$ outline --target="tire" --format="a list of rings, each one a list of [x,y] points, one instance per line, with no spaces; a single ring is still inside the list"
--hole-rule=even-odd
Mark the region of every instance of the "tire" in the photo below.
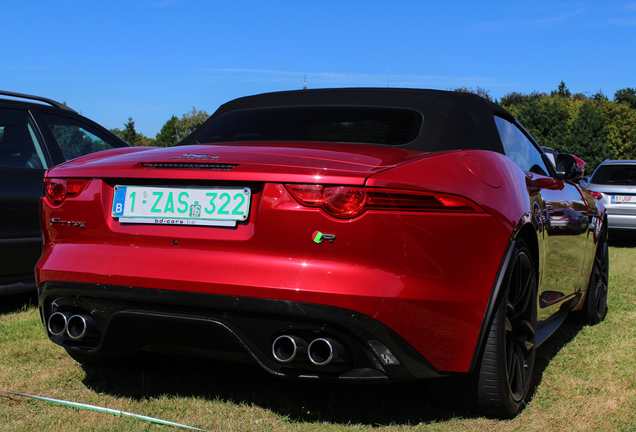
[[[504,418],[514,417],[525,404],[529,393],[535,359],[537,316],[537,283],[531,253],[526,243],[521,239],[516,239],[512,255],[505,274],[493,319],[490,325],[482,355],[477,367],[473,381],[476,386],[476,400],[477,408],[482,414]]]
[[[607,313],[608,280],[609,272],[609,259],[608,248],[607,231],[603,230],[599,238],[594,261],[582,314],[583,320],[586,324],[593,325],[597,324],[604,320]]]

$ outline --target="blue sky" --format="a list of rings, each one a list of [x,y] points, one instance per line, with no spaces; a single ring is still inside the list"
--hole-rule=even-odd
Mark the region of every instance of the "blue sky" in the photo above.
[[[636,1],[489,1],[316,1],[82,0],[21,2],[1,0],[2,22],[0,29],[0,89],[44,96],[61,101],[108,128],[121,127],[132,116],[138,131],[153,139],[172,114],[180,117],[194,107],[212,114],[222,103],[234,98],[264,92],[302,88],[305,75],[308,88],[341,87],[387,87],[407,87],[445,89],[481,86],[497,99],[511,92],[551,92],[563,80],[572,93],[603,93],[611,98],[616,90],[636,86]]]

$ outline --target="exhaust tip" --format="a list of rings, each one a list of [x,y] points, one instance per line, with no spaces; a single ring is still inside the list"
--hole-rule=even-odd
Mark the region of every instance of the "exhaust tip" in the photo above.
[[[314,364],[319,366],[323,366],[329,364],[334,358],[334,346],[336,342],[330,339],[323,338],[319,338],[312,341],[309,345],[308,350],[308,354],[310,361]]]
[[[47,327],[49,332],[54,336],[60,336],[64,334],[67,330],[68,320],[66,315],[60,312],[54,312],[49,318]]]
[[[288,363],[294,360],[301,349],[305,348],[307,343],[298,337],[287,335],[282,335],[275,339],[272,345],[272,353],[275,360],[281,363]]]
[[[84,316],[80,315],[72,315],[68,320],[66,331],[68,335],[71,339],[76,340],[80,339],[86,335],[88,325],[87,320]]]

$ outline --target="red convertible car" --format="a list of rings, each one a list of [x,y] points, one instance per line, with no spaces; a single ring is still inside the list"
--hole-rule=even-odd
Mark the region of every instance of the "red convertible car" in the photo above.
[[[36,269],[41,317],[51,339],[82,364],[105,365],[140,351],[193,353],[231,359],[248,357],[270,373],[283,377],[372,381],[417,379],[463,373],[475,404],[481,412],[502,417],[514,416],[527,401],[536,349],[573,310],[591,324],[605,318],[608,283],[607,223],[604,207],[576,182],[583,175],[584,163],[568,154],[557,154],[555,166],[518,122],[506,110],[476,95],[444,91],[399,89],[327,89],[271,93],[237,99],[224,105],[177,148],[117,148],[71,161],[46,171],[41,209],[44,249]]]

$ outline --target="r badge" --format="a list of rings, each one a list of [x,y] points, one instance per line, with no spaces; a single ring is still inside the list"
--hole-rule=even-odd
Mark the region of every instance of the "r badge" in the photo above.
[[[336,236],[335,234],[325,234],[319,231],[315,231],[312,236],[312,240],[316,243],[322,243],[323,241],[327,241],[331,243],[334,243]]]

